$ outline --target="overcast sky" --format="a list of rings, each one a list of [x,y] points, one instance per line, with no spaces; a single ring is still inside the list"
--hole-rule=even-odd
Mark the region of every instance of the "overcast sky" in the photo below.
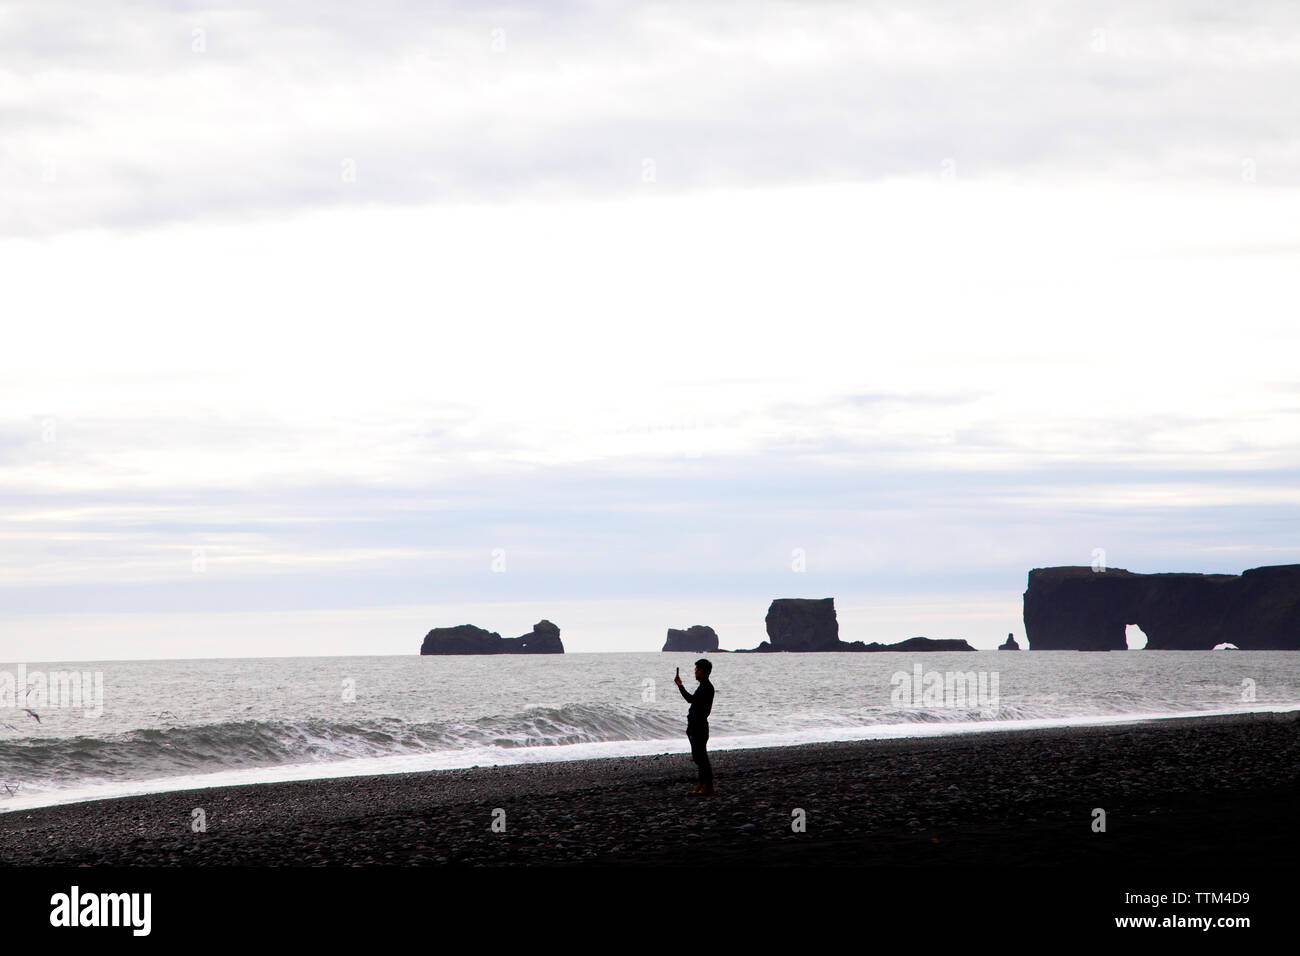
[[[669,628],[712,623],[726,648],[757,645],[771,598],[836,596],[845,640],[959,637],[985,648],[1022,629],[1019,601],[1030,567],[1094,562],[1141,571],[1218,571],[1300,561],[1300,323],[1295,319],[1300,260],[1300,8],[1293,3],[571,3],[263,2],[249,8],[176,2],[43,3],[0,3],[0,660],[415,652],[428,627],[472,622],[513,636],[550,617],[570,650],[655,650]]]

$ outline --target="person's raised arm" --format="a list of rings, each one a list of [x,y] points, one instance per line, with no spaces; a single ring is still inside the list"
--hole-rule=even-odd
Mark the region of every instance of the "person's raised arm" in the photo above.
[[[680,668],[678,668],[674,678],[674,681],[682,695],[687,702],[693,702],[694,695],[686,691],[680,676]]]

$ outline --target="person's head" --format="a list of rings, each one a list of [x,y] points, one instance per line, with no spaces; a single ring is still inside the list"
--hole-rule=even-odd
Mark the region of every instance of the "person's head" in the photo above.
[[[712,665],[709,660],[702,658],[695,662],[695,676],[696,680],[702,680],[708,677],[711,673]]]

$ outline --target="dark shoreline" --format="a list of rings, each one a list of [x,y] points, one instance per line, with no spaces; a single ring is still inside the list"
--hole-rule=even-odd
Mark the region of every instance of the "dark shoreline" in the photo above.
[[[80,866],[604,865],[1099,866],[1128,865],[1293,866],[1300,844],[1294,804],[1300,788],[1300,715],[1289,713],[1182,718],[1095,727],[1043,729],[880,741],[859,741],[715,752],[716,798],[690,797],[694,768],[685,753],[248,785],[153,794],[0,813],[0,863],[11,866]],[[1093,808],[1106,810],[1106,833],[1092,832]],[[206,832],[192,831],[193,809],[204,809]],[[505,833],[490,829],[497,808],[505,812]],[[806,832],[791,829],[796,809],[805,812]]]

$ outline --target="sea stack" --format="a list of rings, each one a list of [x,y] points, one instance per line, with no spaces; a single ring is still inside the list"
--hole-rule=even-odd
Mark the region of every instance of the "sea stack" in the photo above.
[[[735,651],[736,653],[799,652],[857,652],[976,651],[963,639],[935,639],[918,636],[887,645],[876,642],[868,644],[861,641],[846,642],[839,639],[837,618],[832,598],[818,599],[777,599],[772,601],[765,621],[770,640],[752,649]]]
[[[999,646],[997,650],[1019,650],[1021,649],[1018,643],[1015,639],[1013,633],[1008,633],[1006,642]]]
[[[1210,650],[1221,643],[1231,643],[1243,650],[1300,650],[1300,564],[1252,568],[1240,574],[1136,573],[1117,568],[1094,569],[1083,565],[1031,569],[1023,601],[1025,630],[1030,650],[1126,650],[1126,625],[1136,624],[1147,636],[1146,650]]]
[[[833,651],[842,649],[838,634],[838,626],[833,598],[821,599],[776,599],[771,602],[765,621],[770,643],[764,642],[771,651]]]
[[[700,653],[717,652],[719,648],[719,640],[715,631],[710,626],[694,625],[684,630],[668,628],[666,641],[662,649],[663,652],[681,652]]]
[[[433,628],[425,637],[420,650],[421,655],[494,654],[525,654],[564,653],[559,628],[547,619],[535,624],[531,633],[514,638],[502,638],[499,634],[468,624],[453,627]]]

